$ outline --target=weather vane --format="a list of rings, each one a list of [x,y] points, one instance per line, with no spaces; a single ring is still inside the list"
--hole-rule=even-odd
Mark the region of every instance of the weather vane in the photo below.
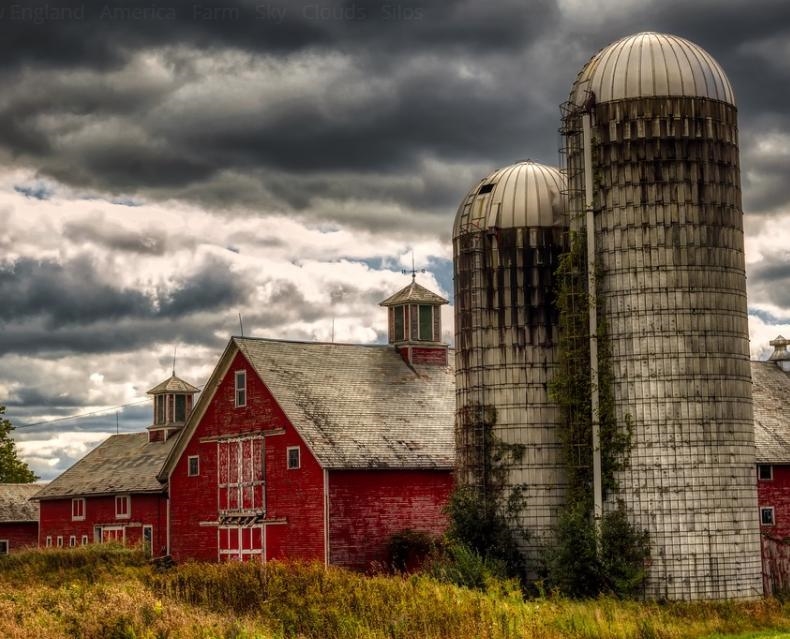
[[[406,275],[407,274],[412,274],[412,280],[415,281],[416,279],[416,275],[418,272],[423,274],[427,271],[424,269],[416,270],[415,267],[414,253],[415,252],[411,251],[412,261],[412,269],[410,270],[406,269],[402,269],[402,274]]]

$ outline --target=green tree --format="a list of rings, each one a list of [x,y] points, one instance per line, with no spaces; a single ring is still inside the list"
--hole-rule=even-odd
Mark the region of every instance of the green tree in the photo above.
[[[15,429],[10,420],[4,417],[6,409],[4,405],[0,405],[0,483],[29,483],[38,479],[34,472],[28,467],[27,463],[18,458],[15,442],[10,434]]]

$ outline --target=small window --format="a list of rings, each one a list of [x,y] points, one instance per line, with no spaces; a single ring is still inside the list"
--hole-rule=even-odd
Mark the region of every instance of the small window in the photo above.
[[[394,341],[400,341],[405,339],[405,333],[404,318],[405,306],[398,306],[393,309],[394,317],[394,336],[393,334]]]
[[[433,307],[430,305],[419,305],[419,340],[432,341],[433,339]]]
[[[246,371],[236,371],[235,376],[235,407],[242,407],[246,406]]]
[[[7,540],[0,540],[0,555],[5,555],[9,554],[9,541]]]
[[[495,184],[493,183],[489,183],[481,186],[478,191],[478,195],[486,194],[492,192],[494,188]]]
[[[51,547],[52,545],[52,538],[51,536],[47,536],[46,539],[46,547]]]
[[[766,526],[771,526],[775,524],[774,513],[774,507],[762,507],[760,510],[760,519],[761,525]]]
[[[165,399],[164,395],[156,395],[155,398],[155,424],[160,425],[165,423]]]
[[[116,518],[121,519],[130,517],[130,498],[127,494],[126,496],[116,496],[115,501]]]
[[[758,479],[762,481],[769,481],[773,479],[773,475],[772,470],[773,470],[772,465],[768,464],[758,464]]]
[[[85,519],[85,498],[73,498],[72,501],[72,520],[76,521]]]
[[[77,543],[76,537],[75,535],[71,535],[69,539],[69,546],[72,547],[76,547]]]
[[[81,540],[81,545],[85,546],[88,545],[88,535],[82,535]]]
[[[184,422],[186,417],[186,395],[175,395],[175,422]]]
[[[143,548],[146,556],[151,556],[152,552],[153,540],[153,526],[147,525],[143,527]]]
[[[199,456],[188,456],[188,476],[199,476]]]
[[[63,547],[63,543],[64,541],[62,536],[57,536],[57,547]]]
[[[300,469],[300,449],[297,445],[296,447],[287,447],[287,469]]]

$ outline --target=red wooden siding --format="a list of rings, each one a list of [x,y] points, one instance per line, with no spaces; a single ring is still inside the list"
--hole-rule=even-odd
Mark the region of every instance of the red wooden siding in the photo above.
[[[354,569],[366,570],[378,564],[385,564],[387,560],[387,544],[391,535],[406,528],[424,531],[438,536],[446,529],[447,519],[443,512],[453,486],[451,471],[421,471],[393,470],[389,471],[329,471],[329,495],[330,563]]]
[[[237,353],[170,476],[170,551],[176,561],[191,559],[214,561],[221,559],[249,559],[261,556],[264,549],[266,559],[285,559],[324,560],[323,472],[279,407],[269,391],[242,355]],[[235,373],[240,370],[247,371],[245,407],[235,407]],[[287,450],[289,446],[301,446],[301,468],[294,470],[287,469]],[[195,455],[200,458],[200,474],[195,477],[188,477],[188,457]]]
[[[32,547],[36,547],[38,543],[38,522],[10,522],[8,523],[0,523],[0,540],[8,541],[8,549],[11,554]]]
[[[160,494],[131,495],[131,509],[130,516],[126,518],[116,518],[115,495],[91,497],[85,498],[85,516],[83,520],[72,520],[72,498],[45,500],[40,501],[40,522],[38,540],[40,546],[45,546],[47,536],[52,537],[52,546],[56,545],[58,536],[63,537],[63,546],[68,548],[70,536],[75,536],[77,546],[81,545],[82,535],[87,535],[89,543],[94,543],[95,527],[102,526],[104,541],[113,540],[123,541],[127,546],[134,546],[142,543],[144,526],[152,526],[152,554],[157,557],[166,553],[166,525],[167,521],[166,498]]]
[[[421,364],[432,365],[447,366],[447,362],[448,352],[446,348],[414,347],[411,347],[411,360],[413,364]]]
[[[765,534],[782,539],[790,536],[790,466],[772,465],[773,480],[757,480],[758,494],[758,507],[774,507],[774,526],[761,525],[761,531]],[[759,509],[755,516],[759,518]]]

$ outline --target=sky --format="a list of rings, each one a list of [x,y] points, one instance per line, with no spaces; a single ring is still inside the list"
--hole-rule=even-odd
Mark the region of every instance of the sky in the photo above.
[[[527,158],[558,165],[560,110],[578,71],[595,52],[620,37],[642,31],[672,32],[700,44],[721,64],[734,86],[738,104],[752,357],[766,358],[769,340],[790,330],[790,179],[790,3],[782,1],[478,0],[183,2],[60,2],[3,4],[0,8],[0,371],[0,404],[6,404],[20,454],[43,479],[52,479],[113,432],[139,431],[150,423],[151,405],[144,392],[170,375],[175,349],[178,376],[201,387],[242,317],[245,335],[306,340],[335,341],[366,343],[386,341],[385,313],[376,304],[409,282],[412,254],[420,282],[452,300],[451,228],[456,209],[468,190],[496,168]],[[444,307],[444,336],[452,340],[452,307]]]

